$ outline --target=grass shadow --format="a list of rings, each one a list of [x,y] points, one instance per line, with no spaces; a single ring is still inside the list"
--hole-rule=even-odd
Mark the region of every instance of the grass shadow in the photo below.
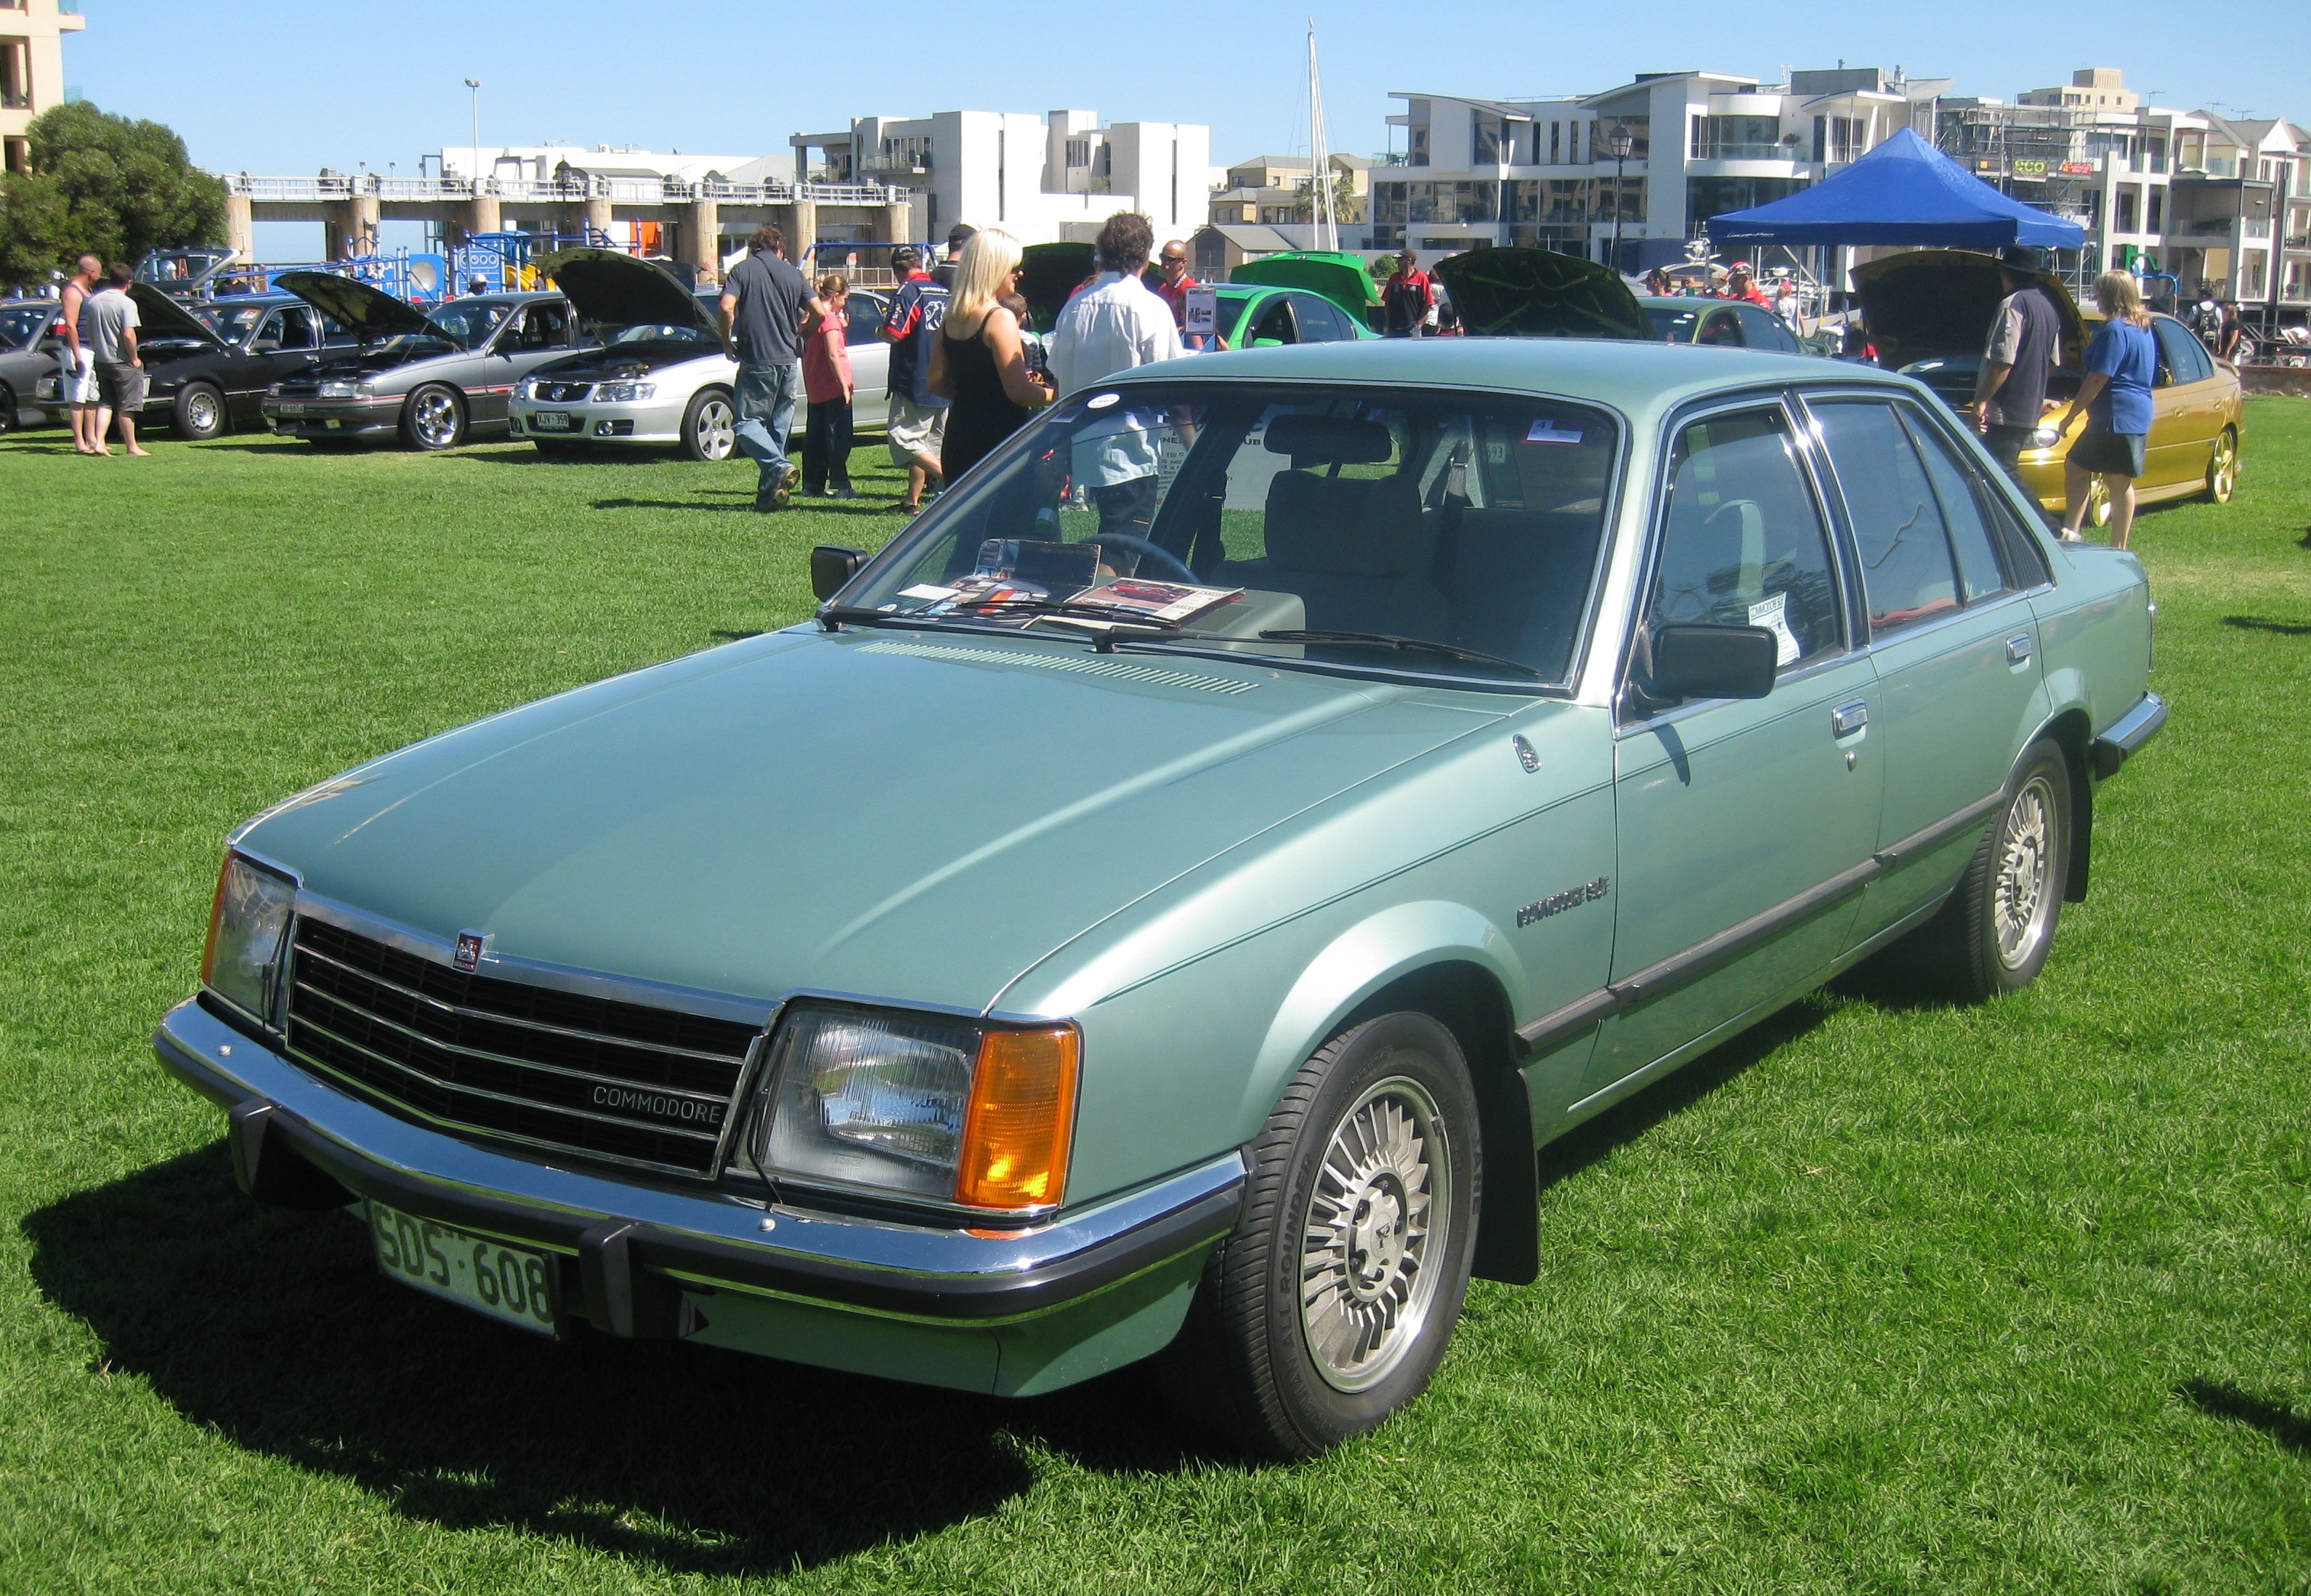
[[[689,500],[679,501],[626,498],[614,498],[591,501],[590,507],[597,510],[640,509],[755,513],[750,494],[741,501],[725,503],[705,502]]]
[[[2242,615],[2226,615],[2223,624],[2229,628],[2260,632],[2288,637],[2311,636],[2311,624],[2285,623],[2263,617]]]
[[[796,1570],[990,1514],[1034,1483],[1017,1438],[1033,1435],[1099,1470],[1173,1470],[1192,1461],[1128,1373],[1053,1397],[1017,1402],[909,1386],[691,1346],[624,1342],[582,1332],[557,1346],[395,1286],[376,1274],[365,1233],[342,1215],[297,1215],[256,1207],[235,1189],[222,1142],[37,1209],[23,1220],[35,1281],[46,1297],[88,1324],[103,1345],[102,1368],[141,1375],[191,1423],[214,1428],[234,1443],[353,1480],[409,1517],[456,1530],[514,1524],[673,1572],[734,1575]]]
[[[2311,1454],[2311,1418],[2282,1405],[2253,1395],[2226,1382],[2192,1379],[2178,1386],[2176,1392],[2208,1416],[2238,1422],[2264,1432],[2281,1445],[2295,1452]]]

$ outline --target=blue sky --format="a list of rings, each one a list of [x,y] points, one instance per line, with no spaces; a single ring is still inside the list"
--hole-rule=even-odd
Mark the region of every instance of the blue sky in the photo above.
[[[170,123],[203,166],[264,173],[415,167],[419,153],[467,141],[467,76],[480,76],[484,143],[574,142],[737,153],[779,151],[790,132],[842,127],[851,116],[963,109],[1091,108],[1109,118],[1209,123],[1217,162],[1304,148],[1304,43],[1309,2],[1170,0],[1159,4],[1022,3],[971,13],[946,5],[830,6],[818,25],[794,5],[681,7],[571,0],[536,8],[338,0],[292,7],[190,7],[174,0],[81,0],[88,29],[65,43],[65,80],[106,109]],[[2089,7],[1966,0],[1855,7],[1756,4],[1557,6],[1467,0],[1459,4],[1330,4],[1315,9],[1333,149],[1383,149],[1389,91],[1424,90],[1501,96],[1597,91],[1640,71],[1704,67],[1772,78],[1785,65],[1901,65],[1914,76],[1956,76],[1958,92],[2009,97],[2089,65],[2116,65],[2161,102],[2311,122],[2311,4],[2303,0],[2209,0],[2186,7],[2116,0]]]

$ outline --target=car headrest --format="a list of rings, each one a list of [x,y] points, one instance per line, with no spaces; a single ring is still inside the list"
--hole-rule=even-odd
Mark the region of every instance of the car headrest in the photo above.
[[[1424,564],[1419,500],[1415,478],[1401,474],[1383,478],[1330,478],[1296,470],[1278,473],[1271,481],[1266,504],[1265,541],[1271,564],[1288,571],[1371,578],[1399,578],[1418,571]]]
[[[1290,456],[1296,463],[1342,464],[1385,463],[1393,456],[1393,441],[1388,428],[1379,422],[1355,418],[1288,414],[1269,419],[1265,431],[1265,446],[1269,451]]]

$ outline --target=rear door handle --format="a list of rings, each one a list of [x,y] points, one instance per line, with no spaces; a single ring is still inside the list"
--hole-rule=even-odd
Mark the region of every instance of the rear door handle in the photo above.
[[[2010,637],[2006,642],[2006,654],[2010,664],[2020,664],[2029,659],[2033,648],[2033,641],[2030,633],[2023,632]]]
[[[1865,727],[1869,719],[1867,701],[1856,700],[1836,706],[1833,711],[1833,731],[1835,737],[1844,737]]]

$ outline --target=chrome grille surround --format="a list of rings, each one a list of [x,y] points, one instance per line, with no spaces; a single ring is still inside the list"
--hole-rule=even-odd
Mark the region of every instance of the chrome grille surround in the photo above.
[[[693,1008],[632,999],[674,996],[597,977],[490,958],[473,974],[452,968],[449,948],[389,928],[361,926],[301,901],[289,953],[286,1050],[299,1064],[379,1105],[449,1130],[697,1178],[719,1173],[773,1007],[707,998]],[[542,980],[506,979],[517,970]]]
[[[593,386],[590,382],[576,381],[535,380],[531,390],[536,400],[554,403],[571,403],[585,400]]]

